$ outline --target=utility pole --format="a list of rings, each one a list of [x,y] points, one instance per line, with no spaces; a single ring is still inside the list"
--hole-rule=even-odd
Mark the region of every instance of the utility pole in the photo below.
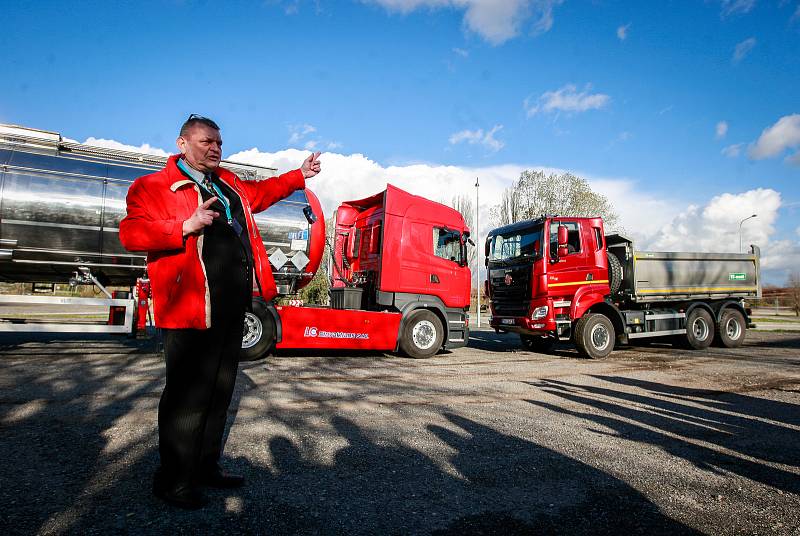
[[[475,227],[475,242],[477,251],[476,254],[476,277],[477,299],[476,307],[477,313],[477,327],[480,328],[481,324],[481,299],[480,270],[479,266],[481,247],[481,243],[479,235],[479,212],[480,208],[479,201],[479,179],[477,176],[475,185],[476,191]]]

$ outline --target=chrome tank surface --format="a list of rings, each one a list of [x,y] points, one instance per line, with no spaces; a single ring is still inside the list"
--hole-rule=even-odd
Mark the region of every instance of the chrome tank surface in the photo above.
[[[104,149],[66,142],[53,132],[51,140],[35,136],[41,131],[0,125],[0,281],[65,283],[79,266],[86,266],[105,284],[125,286],[133,284],[145,271],[144,255],[128,252],[122,247],[118,235],[119,223],[126,213],[125,195],[134,179],[162,168],[167,158],[149,155]],[[305,273],[302,258],[310,256],[310,225],[302,210],[310,204],[305,191],[298,191],[255,217],[268,253],[280,250],[288,259],[278,268],[273,267],[279,290],[291,291],[295,281]],[[260,180],[276,174],[272,168],[223,162],[222,166],[232,170],[244,180]]]

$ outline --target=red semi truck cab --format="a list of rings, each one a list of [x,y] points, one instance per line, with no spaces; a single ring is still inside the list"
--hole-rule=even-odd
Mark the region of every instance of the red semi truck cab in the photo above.
[[[466,250],[470,233],[461,214],[454,209],[388,185],[385,191],[363,199],[341,203],[336,213],[331,250],[331,303],[330,307],[273,305],[254,300],[253,313],[248,313],[243,347],[245,360],[263,356],[273,345],[277,348],[357,349],[398,351],[415,358],[430,358],[442,349],[465,346],[469,338],[468,315],[471,279]],[[321,211],[310,204],[314,217],[309,218],[311,251],[324,245],[325,236]]]

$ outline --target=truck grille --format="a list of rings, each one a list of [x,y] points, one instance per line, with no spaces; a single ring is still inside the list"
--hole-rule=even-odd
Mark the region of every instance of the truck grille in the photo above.
[[[492,298],[495,316],[526,316],[529,310],[531,291],[531,265],[523,266],[494,268],[490,270],[491,275],[490,282],[492,289]],[[511,275],[511,285],[506,285],[506,275]]]

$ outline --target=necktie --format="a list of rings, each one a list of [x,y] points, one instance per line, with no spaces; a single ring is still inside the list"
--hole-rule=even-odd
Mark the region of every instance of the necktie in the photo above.
[[[212,185],[212,175],[209,173],[205,173],[204,176],[203,182],[206,189],[212,192],[216,191],[215,190]]]

